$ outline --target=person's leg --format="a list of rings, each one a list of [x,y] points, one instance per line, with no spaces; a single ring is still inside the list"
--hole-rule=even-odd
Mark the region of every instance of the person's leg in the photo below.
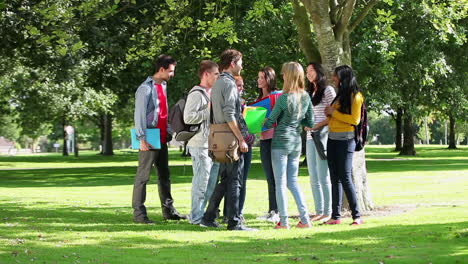
[[[317,154],[317,163],[316,161],[317,166],[318,178],[323,196],[323,214],[325,218],[331,216],[331,186],[330,175],[327,160],[322,160]],[[328,129],[326,126],[322,131],[320,135],[320,139],[324,147],[326,153],[327,153]]]
[[[147,217],[147,213],[146,208],[144,204],[146,199],[146,186],[150,178],[151,167],[153,166],[156,154],[156,151],[139,151],[138,156],[138,165],[137,172],[135,177],[133,190],[132,201],[132,206],[134,210],[133,216],[134,220],[141,220]]]
[[[211,164],[211,158],[208,157],[208,151],[206,148],[188,147],[188,151],[191,155],[193,172],[192,184],[191,195],[192,201],[192,205],[190,215],[190,220],[192,224],[199,224],[203,216],[204,210],[203,206],[207,203],[204,201],[210,172]]]
[[[216,162],[212,162],[212,166],[211,166],[209,178],[207,186],[207,189],[205,193],[204,202],[202,206],[203,210],[205,209],[207,204],[211,197],[218,181],[218,176],[220,169],[220,163]]]
[[[341,210],[342,194],[341,183],[339,179],[339,169],[340,171],[339,165],[340,155],[343,155],[339,145],[340,141],[336,140],[328,139],[327,150],[328,153],[327,157],[329,170],[332,190],[332,219],[338,220],[341,216]]]
[[[275,180],[272,163],[271,152],[271,148],[272,138],[267,140],[260,140],[260,153],[261,161],[264,172],[266,176],[268,187],[268,193],[269,207],[268,212],[274,211],[278,213],[278,207],[276,201],[276,189]]]
[[[286,168],[287,180],[287,186],[295,200],[298,210],[300,218],[302,224],[310,224],[310,220],[309,218],[307,206],[304,197],[303,193],[301,191],[297,181],[299,168],[300,151],[293,151],[288,154],[287,169]]]
[[[233,228],[241,224],[239,206],[240,191],[244,165],[244,153],[241,153],[238,161],[231,163],[227,166],[227,185],[225,198],[226,200],[226,205],[228,221],[228,229]]]
[[[288,207],[286,187],[287,185],[286,175],[287,159],[288,159],[286,151],[281,149],[271,149],[271,156],[273,168],[273,172],[275,179],[276,198],[280,217],[280,226],[289,226],[288,219],[288,214],[287,209]]]
[[[226,192],[227,180],[227,170],[226,165],[225,163],[221,163],[219,169],[220,180],[217,184],[209,201],[208,206],[204,214],[203,219],[204,220],[208,222],[212,222],[215,221],[217,212],[219,207],[219,205],[224,196]]]
[[[323,193],[320,184],[317,165],[317,159],[321,159],[318,156],[314,141],[310,139],[306,141],[306,151],[307,165],[310,178],[310,182],[315,206],[315,214],[320,216],[324,214]]]
[[[343,189],[346,195],[347,199],[349,203],[352,214],[352,218],[355,219],[360,218],[360,213],[356,195],[355,188],[352,178],[352,161],[355,147],[355,143],[354,139],[349,139],[351,140],[343,141],[343,150],[344,153],[343,158],[343,170],[341,175],[340,173],[340,178],[342,183]]]
[[[239,209],[240,215],[243,215],[243,211],[246,195],[246,184],[251,164],[252,156],[252,147],[253,146],[249,145],[248,150],[248,152],[244,153],[244,165],[243,169],[240,194],[239,201]]]
[[[161,149],[158,150],[158,155],[156,158],[156,162],[155,164],[157,169],[158,179],[158,189],[161,205],[163,216],[166,219],[174,218],[173,217],[178,214],[173,205],[173,199],[171,193],[171,187],[170,174],[168,162],[168,149],[167,144],[161,144]]]

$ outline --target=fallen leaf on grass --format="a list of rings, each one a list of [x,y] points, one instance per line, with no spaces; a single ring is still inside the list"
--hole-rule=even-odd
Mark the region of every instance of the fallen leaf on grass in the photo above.
[[[11,252],[11,254],[13,257],[17,257],[19,254],[19,252],[18,251],[15,251]]]

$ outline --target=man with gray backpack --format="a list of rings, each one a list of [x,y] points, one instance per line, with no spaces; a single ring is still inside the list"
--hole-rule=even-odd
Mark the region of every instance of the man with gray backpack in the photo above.
[[[217,169],[211,173],[212,161],[208,154],[208,138],[209,130],[210,100],[211,88],[218,78],[219,74],[218,66],[215,62],[208,60],[203,60],[200,64],[198,75],[200,79],[200,84],[193,87],[188,94],[183,112],[183,121],[187,126],[197,128],[194,132],[188,131],[180,131],[176,136],[176,140],[179,136],[183,142],[186,138],[188,141],[187,147],[192,159],[193,174],[191,196],[191,211],[189,217],[190,223],[198,225],[203,217],[205,207],[216,185],[218,173]]]

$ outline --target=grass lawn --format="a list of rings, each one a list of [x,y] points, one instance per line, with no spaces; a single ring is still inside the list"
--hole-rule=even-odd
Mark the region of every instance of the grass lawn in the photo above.
[[[233,232],[209,229],[191,225],[185,221],[163,221],[154,176],[148,190],[147,205],[150,218],[158,223],[151,226],[132,223],[131,194],[137,159],[136,152],[119,152],[113,157],[101,157],[92,152],[83,152],[79,158],[50,154],[10,157],[0,156],[0,263],[187,263],[443,263],[468,263],[468,147],[448,151],[440,146],[419,146],[417,157],[400,157],[388,146],[367,146],[366,150],[368,178],[373,199],[378,208],[377,212],[364,215],[365,225],[350,227],[351,218],[344,219],[345,224],[334,226],[315,226],[309,230],[273,230],[272,224],[254,219],[267,210],[267,187],[259,159],[258,149],[254,151],[254,159],[247,184],[246,215],[249,226],[260,228],[259,232]],[[181,158],[175,149],[171,154],[171,173],[173,194],[176,206],[181,213],[189,213],[192,170],[190,159]],[[306,167],[301,167],[299,179],[311,213],[314,208]],[[289,214],[298,214],[293,199],[289,196]],[[291,218],[291,225],[298,220]]]

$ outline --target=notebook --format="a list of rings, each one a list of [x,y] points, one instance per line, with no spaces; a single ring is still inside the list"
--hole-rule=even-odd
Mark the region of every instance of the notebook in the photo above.
[[[160,130],[155,128],[153,129],[145,129],[146,139],[147,143],[151,145],[150,149],[159,149],[161,148],[160,135]],[[140,142],[136,137],[135,129],[134,128],[130,130],[131,132],[131,137],[132,149],[140,149]]]

